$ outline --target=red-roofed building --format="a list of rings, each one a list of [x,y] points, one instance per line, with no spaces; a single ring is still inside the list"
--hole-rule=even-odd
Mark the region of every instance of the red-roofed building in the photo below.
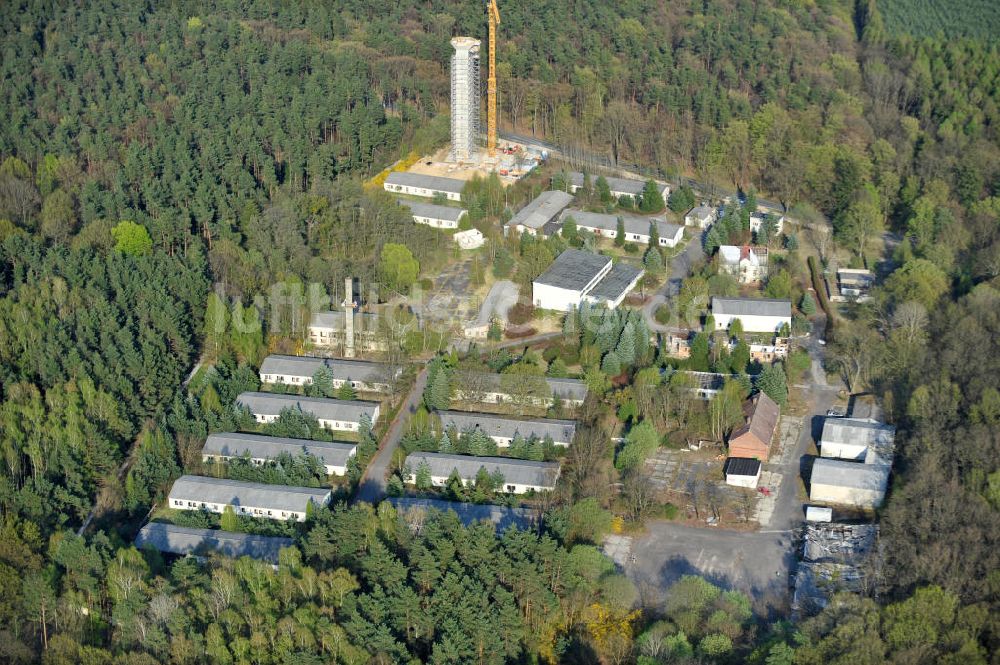
[[[734,457],[756,459],[763,461],[768,461],[770,444],[775,434],[780,416],[780,406],[765,394],[760,392],[744,403],[743,408],[745,424],[732,432],[729,438],[729,456]]]

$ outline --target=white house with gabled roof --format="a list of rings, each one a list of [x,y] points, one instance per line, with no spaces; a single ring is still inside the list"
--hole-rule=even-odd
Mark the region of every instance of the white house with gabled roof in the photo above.
[[[727,330],[733,320],[740,319],[744,332],[753,332],[772,333],[780,331],[783,325],[791,326],[791,304],[789,300],[719,297],[712,297],[712,314],[714,318],[716,330]]]

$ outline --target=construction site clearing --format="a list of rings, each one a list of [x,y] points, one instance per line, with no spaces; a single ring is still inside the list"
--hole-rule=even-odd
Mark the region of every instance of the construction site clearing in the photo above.
[[[547,156],[543,151],[525,146],[513,144],[502,144],[498,148],[496,157],[490,158],[484,150],[479,151],[468,160],[458,162],[449,160],[449,147],[443,147],[431,155],[420,159],[409,168],[407,172],[424,175],[444,177],[467,181],[477,176],[483,178],[495,171],[505,187],[513,184],[536,168]]]

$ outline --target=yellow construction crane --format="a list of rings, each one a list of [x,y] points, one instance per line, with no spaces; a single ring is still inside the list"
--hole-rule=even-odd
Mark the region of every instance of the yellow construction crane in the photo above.
[[[488,93],[487,106],[488,125],[487,132],[487,149],[489,157],[494,157],[496,153],[497,139],[497,93],[496,70],[496,52],[497,28],[500,22],[500,16],[496,0],[486,0],[489,29],[489,67],[487,93]]]

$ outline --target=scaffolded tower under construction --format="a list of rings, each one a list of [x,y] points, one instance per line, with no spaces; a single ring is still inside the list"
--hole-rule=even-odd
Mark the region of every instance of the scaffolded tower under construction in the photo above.
[[[455,37],[450,41],[455,50],[451,62],[451,159],[455,161],[468,161],[476,154],[480,131],[480,40],[468,37]]]

